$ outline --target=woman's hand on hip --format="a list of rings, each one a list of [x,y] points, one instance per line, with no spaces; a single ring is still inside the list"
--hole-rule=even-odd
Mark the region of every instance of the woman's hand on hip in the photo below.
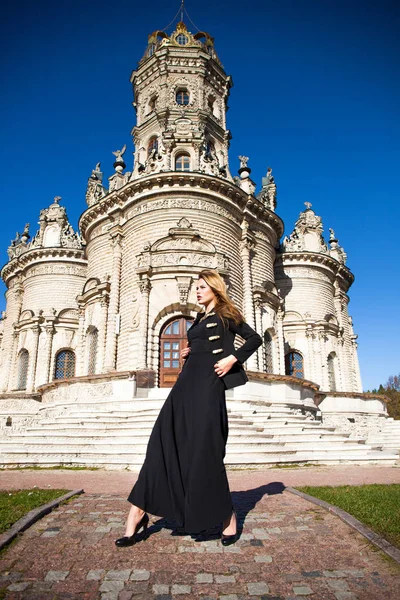
[[[226,375],[237,361],[236,357],[232,355],[228,356],[228,357],[224,358],[219,361],[214,365],[215,371],[219,377],[222,377]]]
[[[188,356],[191,350],[189,346],[187,346],[187,347],[181,350],[180,354],[182,359],[186,359]]]

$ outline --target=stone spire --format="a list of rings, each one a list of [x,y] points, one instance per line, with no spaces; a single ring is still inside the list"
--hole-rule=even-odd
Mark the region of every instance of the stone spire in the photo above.
[[[294,229],[290,236],[285,237],[282,243],[281,252],[291,252],[304,251],[329,254],[327,245],[322,235],[323,231],[322,221],[321,217],[317,216],[311,208],[311,203],[305,202],[306,210],[300,213]]]
[[[331,227],[329,230],[330,233],[329,244],[330,247],[329,254],[339,262],[346,265],[347,255],[344,250],[339,244],[334,231]]]
[[[101,164],[100,162],[96,164],[95,170],[93,168],[91,175],[88,180],[86,195],[86,201],[89,207],[101,200],[105,196],[107,192],[102,183],[103,178],[103,174],[100,169]]]
[[[272,174],[272,168],[268,166],[266,176],[262,178],[262,189],[257,196],[258,199],[262,201],[269,210],[275,211],[277,204],[276,195],[276,190],[277,190],[274,178]]]
[[[232,84],[231,79],[225,72],[215,51],[213,38],[206,32],[191,33],[181,20],[171,35],[157,30],[149,36],[148,44],[145,54],[131,77],[134,93],[134,105],[138,121],[132,132],[135,146],[135,160],[131,180],[150,174],[169,171],[199,172],[231,180],[228,163],[228,148],[231,135],[226,126],[227,101]]]
[[[82,249],[83,243],[79,234],[75,232],[68,220],[65,208],[59,204],[61,197],[57,196],[49,207],[40,211],[39,224],[39,229],[33,239],[28,243],[29,237],[29,224],[26,225],[23,234],[17,234],[8,249],[8,255],[10,260],[32,249],[43,248],[67,248]]]

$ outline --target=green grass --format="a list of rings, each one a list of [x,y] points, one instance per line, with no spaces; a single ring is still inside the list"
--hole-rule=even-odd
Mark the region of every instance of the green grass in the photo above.
[[[326,487],[297,487],[300,491],[323,500],[344,510],[382,536],[396,547],[400,548],[400,484],[385,485],[373,484],[374,485]]]
[[[28,513],[29,511],[42,505],[65,494],[69,490],[57,489],[44,490],[40,489],[24,490],[0,491],[0,533],[2,533],[12,526],[18,520]]]

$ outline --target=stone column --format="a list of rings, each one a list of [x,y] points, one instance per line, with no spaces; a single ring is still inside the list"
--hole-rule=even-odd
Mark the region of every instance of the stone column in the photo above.
[[[117,344],[116,319],[119,312],[120,296],[120,283],[122,256],[122,243],[123,235],[121,226],[116,226],[110,234],[113,251],[112,269],[111,282],[110,299],[108,311],[104,367],[104,372],[116,370],[117,362]]]
[[[285,359],[284,340],[283,321],[284,315],[284,311],[282,305],[278,309],[276,319],[277,339],[278,359],[279,357],[278,366],[278,374],[285,375]]]
[[[264,303],[262,296],[258,295],[254,295],[255,316],[256,330],[262,338],[263,342],[257,351],[256,355],[257,361],[257,370],[261,372],[265,372],[265,351],[266,353],[264,338],[264,334],[262,320],[262,311]]]
[[[52,357],[53,341],[53,337],[55,332],[54,323],[54,318],[48,320],[44,328],[46,335],[45,362],[45,379],[43,383],[48,383],[51,379],[51,369]]]
[[[151,287],[150,279],[146,278],[139,281],[139,286],[141,294],[141,315],[139,327],[139,346],[138,369],[147,369],[147,356],[148,334],[149,306],[149,298]]]
[[[11,391],[17,388],[18,366],[18,354],[19,338],[20,334],[19,330],[14,330],[12,337],[12,349],[8,358],[9,365],[9,369],[7,373],[7,391]]]
[[[76,375],[80,376],[84,375],[84,371],[85,339],[85,305],[78,302],[79,310],[78,344],[78,354],[76,364]]]
[[[36,370],[37,360],[38,354],[39,338],[41,330],[37,322],[32,329],[33,335],[33,348],[30,357],[28,374],[27,387],[27,392],[31,392],[35,390]]]
[[[14,289],[14,305],[15,315],[12,316],[15,320],[11,326],[13,330],[11,336],[11,347],[7,355],[7,359],[5,362],[3,389],[4,392],[13,388],[14,376],[16,372],[16,363],[19,337],[19,333],[15,332],[15,325],[17,325],[19,321],[22,309],[24,291],[22,284],[17,284]],[[7,340],[3,339],[3,345]],[[3,352],[6,351],[4,347]]]
[[[253,242],[246,233],[240,244],[240,249],[242,261],[243,275],[243,309],[246,322],[253,328],[255,327],[254,311],[252,291],[251,261],[250,253],[254,246]]]
[[[103,293],[101,299],[101,322],[98,329],[98,357],[97,361],[99,372],[104,372],[105,368],[104,366],[105,356],[106,332],[108,313],[109,298],[108,293]]]

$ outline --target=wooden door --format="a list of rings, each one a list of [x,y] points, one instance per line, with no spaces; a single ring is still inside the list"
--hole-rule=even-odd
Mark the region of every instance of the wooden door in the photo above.
[[[176,381],[184,362],[180,357],[181,350],[186,347],[187,341],[187,331],[194,320],[185,317],[181,317],[175,319],[167,324],[161,333],[160,342],[160,387],[172,387]]]

